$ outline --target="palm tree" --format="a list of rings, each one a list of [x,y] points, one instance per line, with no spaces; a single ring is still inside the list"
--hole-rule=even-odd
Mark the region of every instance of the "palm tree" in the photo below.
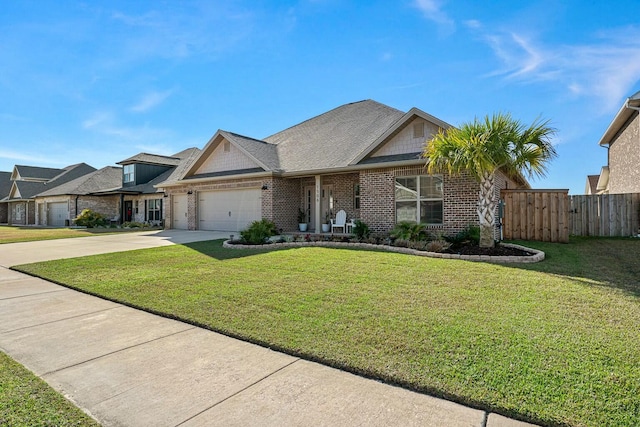
[[[557,130],[548,126],[548,121],[536,120],[528,127],[506,113],[498,113],[481,121],[476,118],[473,122],[463,124],[458,128],[451,128],[446,131],[440,130],[431,140],[427,141],[422,156],[427,159],[427,168],[429,173],[444,172],[454,175],[468,173],[480,183],[479,201],[477,210],[481,229],[480,247],[494,247],[494,230],[497,201],[495,194],[495,174],[499,170],[512,179],[524,176],[531,178],[545,176],[547,163],[558,155],[550,140]]]

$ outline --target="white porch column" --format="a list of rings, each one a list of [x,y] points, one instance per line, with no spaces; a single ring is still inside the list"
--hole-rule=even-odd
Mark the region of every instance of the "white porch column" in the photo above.
[[[314,223],[315,227],[315,233],[321,233],[322,208],[321,206],[322,178],[320,175],[315,175],[315,217],[312,219]]]

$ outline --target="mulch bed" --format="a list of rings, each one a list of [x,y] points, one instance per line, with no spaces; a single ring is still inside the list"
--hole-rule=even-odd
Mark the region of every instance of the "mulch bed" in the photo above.
[[[534,254],[520,249],[504,246],[498,244],[492,248],[484,248],[474,245],[466,244],[468,245],[455,245],[446,250],[445,253],[465,255],[478,255],[501,256],[530,256]]]

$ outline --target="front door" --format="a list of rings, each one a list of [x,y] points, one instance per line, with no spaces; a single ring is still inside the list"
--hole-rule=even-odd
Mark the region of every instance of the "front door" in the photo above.
[[[333,210],[333,185],[322,185],[321,204],[321,223],[326,223],[327,213],[331,218],[334,213]],[[309,219],[308,217],[310,231],[315,231],[315,220],[316,216],[315,199],[315,186],[309,186],[305,188],[305,208],[309,213]],[[320,230],[316,231],[320,233]]]
[[[132,201],[125,201],[124,204],[124,213],[123,218],[124,216],[124,222],[131,222],[132,220],[133,215],[132,208],[133,204]]]

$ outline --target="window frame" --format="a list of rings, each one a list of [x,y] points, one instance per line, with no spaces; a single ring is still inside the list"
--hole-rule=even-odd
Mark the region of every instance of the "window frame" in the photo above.
[[[162,221],[162,198],[152,199],[147,200],[147,221]]]
[[[354,209],[360,209],[361,203],[360,185],[361,184],[358,183],[354,184]]]
[[[422,202],[440,202],[441,212],[440,222],[425,222],[426,225],[431,226],[444,226],[444,180],[442,174],[435,174],[433,175],[416,175],[396,176],[394,179],[394,204],[395,220],[398,224],[398,203],[405,204],[415,202],[416,216],[411,220],[420,223],[422,215],[421,206]],[[405,179],[403,180],[414,179],[415,181],[415,197],[410,200],[406,197],[401,200],[397,200],[397,193],[399,184],[398,179]],[[441,193],[440,197],[434,197],[422,196],[421,178],[438,178],[441,189],[437,190],[438,183],[436,183],[434,188]],[[411,193],[414,189],[409,189]],[[430,192],[432,187],[430,186]]]
[[[130,164],[128,165],[124,165],[123,168],[123,183],[127,184],[128,183],[134,183],[135,181],[135,166],[134,164]]]

